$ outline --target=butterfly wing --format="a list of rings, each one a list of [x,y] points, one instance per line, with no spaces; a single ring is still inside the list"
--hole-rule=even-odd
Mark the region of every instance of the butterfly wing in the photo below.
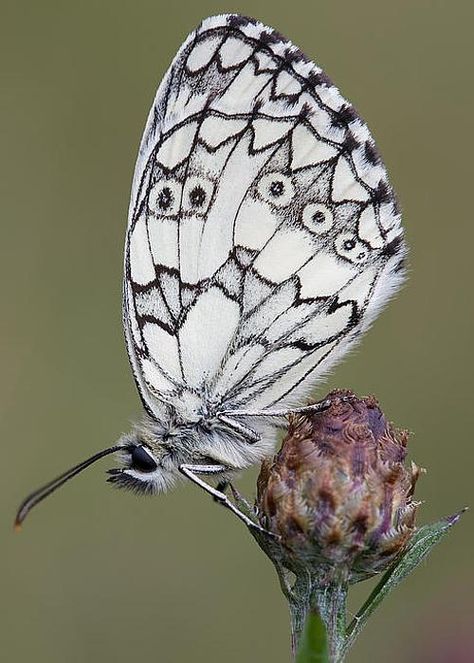
[[[364,122],[324,74],[292,44],[259,22],[234,15],[207,18],[184,42],[158,90],[142,139],[133,184],[125,251],[124,326],[130,360],[145,408],[158,418],[164,403],[177,403],[184,392],[191,411],[203,401],[230,409],[257,409],[294,404],[354,343],[402,281],[405,250],[396,199],[372,138]]]

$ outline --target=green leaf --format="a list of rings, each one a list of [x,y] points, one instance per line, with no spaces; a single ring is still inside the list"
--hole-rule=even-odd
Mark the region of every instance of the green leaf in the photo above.
[[[326,631],[324,624],[317,612],[311,610],[307,615],[304,628],[300,640],[295,663],[329,663],[328,645]]]
[[[347,652],[366,624],[370,616],[392,590],[416,568],[428,555],[435,546],[458,520],[466,508],[457,513],[432,524],[421,527],[417,530],[407,548],[400,558],[385,574],[349,626],[347,630],[347,636],[344,649]]]

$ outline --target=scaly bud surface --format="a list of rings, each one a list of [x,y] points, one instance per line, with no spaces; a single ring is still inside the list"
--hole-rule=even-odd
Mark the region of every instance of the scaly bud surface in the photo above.
[[[339,578],[352,583],[367,578],[386,569],[404,550],[415,530],[415,515],[418,504],[413,499],[414,487],[420,471],[414,464],[406,465],[408,432],[395,429],[386,419],[374,397],[359,399],[352,392],[337,390],[329,394],[330,407],[319,414],[290,416],[288,432],[278,455],[263,464],[258,483],[257,506],[261,525],[280,536],[285,564],[290,568],[303,565],[313,569],[320,567],[320,579]]]

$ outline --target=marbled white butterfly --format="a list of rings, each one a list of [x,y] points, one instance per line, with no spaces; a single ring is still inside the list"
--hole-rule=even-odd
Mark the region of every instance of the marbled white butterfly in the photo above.
[[[213,474],[221,479],[264,458],[273,448],[276,418],[295,410],[325,372],[355,343],[403,280],[404,243],[397,204],[384,167],[367,126],[319,67],[278,33],[256,21],[236,15],[209,17],[186,39],[160,85],[145,128],[134,175],[125,248],[123,318],[128,354],[146,414],[141,423],[112,446],[80,464],[26,498],[17,515],[18,525],[34,505],[81,470],[107,454],[118,452],[122,467],[109,471],[112,484],[150,493],[165,491],[183,474],[236,511],[223,492],[208,485],[201,477]]]

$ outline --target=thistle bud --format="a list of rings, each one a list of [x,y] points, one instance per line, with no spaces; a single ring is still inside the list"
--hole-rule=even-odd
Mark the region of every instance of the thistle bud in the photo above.
[[[258,482],[257,507],[262,526],[279,536],[287,568],[304,565],[319,569],[325,578],[336,576],[350,582],[357,582],[386,569],[402,553],[414,532],[417,503],[412,498],[419,470],[413,463],[408,468],[405,464],[408,435],[406,431],[397,430],[387,421],[374,397],[359,399],[352,392],[337,390],[328,395],[330,406],[325,410],[316,414],[290,416],[288,433],[276,458],[263,463]]]

